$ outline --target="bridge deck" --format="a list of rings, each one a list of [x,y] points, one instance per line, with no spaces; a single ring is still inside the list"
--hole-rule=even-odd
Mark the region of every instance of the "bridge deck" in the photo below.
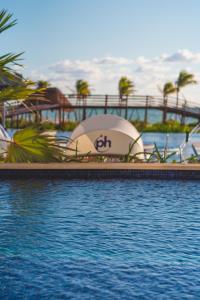
[[[119,95],[91,95],[86,98],[88,99],[81,99],[76,96],[78,95],[69,95],[68,98],[70,104],[68,105],[60,103],[61,104],[40,104],[23,107],[18,105],[14,106],[7,107],[6,117],[9,117],[21,115],[28,113],[40,112],[41,111],[52,110],[73,111],[77,110],[99,109],[104,110],[104,113],[107,113],[109,109],[127,110],[130,109],[144,109],[145,111],[153,109],[159,110],[166,114],[167,113],[172,113],[180,115],[184,117],[192,117],[200,119],[200,107],[198,103],[181,99],[179,99],[178,106],[175,98],[171,97],[164,101],[162,97],[148,96],[136,95],[130,96],[125,99],[119,99]]]

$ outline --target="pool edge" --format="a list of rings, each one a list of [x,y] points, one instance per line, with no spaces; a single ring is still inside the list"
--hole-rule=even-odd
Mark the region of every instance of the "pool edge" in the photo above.
[[[25,179],[34,178],[38,179],[43,178],[52,178],[75,179],[146,179],[179,179],[194,180],[200,179],[200,164],[169,164],[147,163],[149,164],[141,163],[50,163],[46,164],[36,163],[25,163],[17,164],[5,163],[0,165],[0,179]]]

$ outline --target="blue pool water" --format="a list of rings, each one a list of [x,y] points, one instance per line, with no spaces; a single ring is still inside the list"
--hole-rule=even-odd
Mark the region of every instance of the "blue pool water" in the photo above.
[[[0,188],[0,299],[122,299],[199,299],[200,294],[200,183],[193,181],[165,181],[137,180],[67,181],[63,180],[19,181],[1,181]]]

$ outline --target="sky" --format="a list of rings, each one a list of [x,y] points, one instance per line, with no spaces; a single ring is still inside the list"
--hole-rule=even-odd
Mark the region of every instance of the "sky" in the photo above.
[[[200,44],[199,37],[200,19],[200,0],[75,0],[0,0],[1,7],[11,12],[18,21],[17,25],[8,31],[1,34],[1,54],[9,52],[23,52],[23,62],[24,67],[22,71],[25,76],[35,80],[41,79],[50,81],[52,85],[60,88],[64,92],[69,93],[73,91],[77,79],[84,79],[89,81],[93,93],[117,93],[118,80],[122,76],[127,76],[134,81],[137,94],[159,94],[158,86],[162,87],[166,81],[175,81],[180,70],[186,70],[195,74],[196,78],[200,82]],[[198,102],[200,94],[200,84],[182,89],[183,96]]]

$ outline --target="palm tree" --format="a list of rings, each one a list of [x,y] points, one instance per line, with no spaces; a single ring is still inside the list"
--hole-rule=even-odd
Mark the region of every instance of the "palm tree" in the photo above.
[[[27,128],[16,132],[13,137],[11,141],[7,141],[7,148],[4,154],[1,158],[4,162],[12,162],[10,163],[19,162],[41,162],[60,161],[62,156],[62,152],[60,148],[57,147],[52,138],[48,136],[41,133],[38,129],[34,128]]]
[[[24,100],[25,98],[41,89],[34,89],[34,84],[31,80],[26,80],[11,67],[14,65],[23,66],[19,62],[21,54],[23,53],[15,54],[8,53],[0,56],[0,82],[8,82],[0,91],[0,102],[4,102],[8,100]],[[13,15],[9,13],[5,10],[0,10],[0,34],[5,31],[16,25],[17,20],[11,20]]]
[[[38,162],[55,162],[70,161],[71,157],[66,156],[66,149],[76,153],[77,149],[66,146],[70,138],[64,138],[53,137],[43,132],[37,128],[30,127],[25,129],[15,132],[12,139],[6,139],[0,138],[0,142],[6,143],[7,145],[3,150],[4,152],[0,154],[0,161],[3,162],[17,163]],[[74,156],[73,158],[75,161],[76,159]]]
[[[134,84],[131,80],[124,76],[125,77],[121,77],[118,84],[119,95],[120,99],[121,102],[125,100],[127,105],[128,96],[129,97],[132,93],[133,95],[134,89]]]
[[[86,99],[91,93],[89,85],[87,81],[85,80],[81,80],[81,79],[76,81],[76,87],[75,85],[77,97],[78,101],[83,100],[83,104],[85,105],[86,103]]]
[[[11,85],[1,89],[0,94],[0,101],[1,103],[4,102],[11,100],[19,100],[23,101],[29,96],[35,93],[41,92],[43,91],[42,87],[41,89],[35,89],[35,83],[31,81],[22,79],[24,80],[20,83],[22,84],[11,86]]]
[[[16,79],[16,73],[13,69],[12,71],[11,65],[20,65],[19,63],[20,55],[21,57],[22,53],[17,54],[7,53],[8,54],[1,55],[0,58],[0,78],[4,77],[4,76],[10,79]],[[7,30],[16,25],[17,21],[18,20],[11,20],[13,16],[13,15],[9,13],[5,10],[1,10],[0,13],[0,34]]]
[[[40,89],[48,89],[46,88],[50,87],[50,83],[47,81],[43,80],[39,80],[38,82],[37,80],[37,88]]]
[[[180,72],[177,80],[175,83],[176,85],[176,106],[178,109],[179,101],[179,97],[180,89],[188,85],[195,84],[197,84],[197,82],[194,78],[194,75],[183,70],[183,71]]]
[[[163,96],[164,107],[163,116],[163,123],[167,122],[166,121],[167,114],[166,107],[167,107],[168,95],[172,94],[176,92],[176,88],[174,84],[171,82],[166,82],[161,90],[159,87],[159,89],[161,92]]]
[[[163,92],[163,97],[165,100],[168,96],[168,95],[172,94],[176,92],[176,88],[172,82],[167,82],[163,87],[162,94]]]
[[[1,33],[6,30],[16,25],[17,24],[17,20],[16,19],[11,21],[11,19],[13,15],[8,13],[7,11],[3,9],[3,10],[0,11],[0,33]]]
[[[20,57],[22,53],[14,54],[8,53],[0,56],[0,81],[1,85],[0,94],[0,102],[3,103],[3,109],[2,116],[3,126],[5,123],[5,117],[4,119],[5,114],[4,110],[5,110],[4,102],[11,100],[19,100],[24,101],[27,97],[36,92],[42,91],[40,89],[35,89],[34,86],[36,84],[31,81],[26,80],[12,68],[13,65],[17,65],[21,66],[23,65],[19,64]],[[1,33],[14,26],[17,22],[16,20],[12,20],[12,14],[10,14],[5,10],[0,10],[0,33]]]
[[[7,146],[3,155],[1,155],[0,159],[6,162],[40,162],[59,161],[63,159],[63,151],[55,140],[49,137],[44,135],[36,129],[28,128],[21,131],[16,132],[11,140],[1,140],[1,142],[6,142]],[[35,89],[35,83],[26,80],[20,75],[11,67],[14,65],[20,65],[19,62],[22,53],[16,54],[9,53],[0,56],[0,80],[1,84],[0,97],[0,102],[5,102],[9,100],[25,100],[27,97],[36,92],[41,91],[41,89]],[[0,10],[0,34],[12,27],[17,23],[16,20],[12,20],[12,14],[10,14],[5,10]]]

